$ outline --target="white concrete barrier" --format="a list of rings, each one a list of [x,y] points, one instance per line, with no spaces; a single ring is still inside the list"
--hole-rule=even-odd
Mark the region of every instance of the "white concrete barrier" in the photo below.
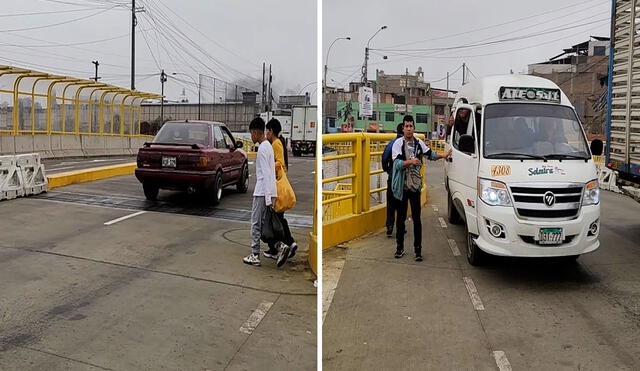
[[[16,155],[17,168],[19,168],[23,182],[24,195],[41,194],[39,193],[47,192],[48,188],[48,182],[45,173],[44,166],[41,162],[41,156],[37,153],[32,153],[30,154]]]
[[[85,156],[101,156],[108,155],[106,144],[107,137],[84,135],[79,136],[81,139],[82,149]],[[110,136],[109,139],[113,139]]]
[[[20,170],[17,166],[17,161],[16,156],[10,155],[12,156],[0,156],[0,200],[7,199],[13,199],[24,195],[23,179]]]
[[[151,140],[151,138],[135,138],[108,136],[78,135],[48,134],[24,135],[16,135],[0,134],[0,156],[5,155],[12,155],[34,153],[39,153],[42,159],[55,158],[78,157],[104,156],[115,155],[136,155],[145,142]]]
[[[32,135],[33,143],[33,153],[40,153],[41,158],[53,158],[53,152],[51,146],[51,141],[48,135]]]

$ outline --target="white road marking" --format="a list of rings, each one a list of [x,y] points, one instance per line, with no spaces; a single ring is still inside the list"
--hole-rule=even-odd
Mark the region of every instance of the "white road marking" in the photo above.
[[[146,213],[146,211],[140,211],[135,213],[127,215],[123,217],[112,220],[104,223],[104,225],[108,226],[133,217]]]
[[[458,249],[456,241],[452,239],[448,239],[448,242],[451,250],[454,256],[459,256],[461,255],[459,249]]]
[[[249,165],[253,165],[254,163],[254,161],[249,161],[248,163]]]
[[[437,206],[435,205],[431,205],[434,211],[434,212],[438,212],[439,210]]]
[[[484,306],[482,302],[475,286],[471,278],[467,277],[463,277],[464,282],[473,305],[475,309],[475,310],[479,311],[481,310],[485,310]]]
[[[500,371],[512,371],[512,368],[508,360],[504,351],[494,351],[493,354],[494,357],[497,365]]]
[[[447,228],[447,225],[445,221],[442,217],[437,218],[439,219],[440,224],[442,228]]]
[[[239,330],[241,332],[250,335],[254,331],[265,316],[274,303],[265,301],[259,304],[256,310],[251,314],[247,320],[241,327]]]

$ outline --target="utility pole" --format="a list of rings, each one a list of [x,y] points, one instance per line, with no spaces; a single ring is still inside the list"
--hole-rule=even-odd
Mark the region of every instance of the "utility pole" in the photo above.
[[[264,96],[265,92],[264,83],[264,77],[265,69],[266,67],[264,62],[262,62],[262,93],[260,96],[261,99],[259,100],[263,103],[260,106],[260,110],[263,111],[264,109],[264,102],[265,98]]]
[[[405,115],[409,114],[408,109],[408,101],[410,93],[409,83],[408,74],[408,68],[406,68],[405,81],[405,90],[406,88],[405,97]]]
[[[160,76],[161,88],[161,96],[162,94],[161,101],[161,121],[160,125],[161,127],[164,123],[164,84],[167,80],[167,76],[164,71],[164,68],[161,72]]]
[[[368,69],[369,50],[368,46],[366,47],[365,48],[365,57],[364,64],[362,69],[362,73],[361,82],[365,87],[368,86]]]
[[[225,122],[223,123],[227,124],[228,122],[228,118],[227,111],[228,113],[227,101],[227,83],[225,80],[224,98],[224,104],[225,118]]]
[[[200,74],[198,74],[198,120],[201,120],[201,88],[202,84],[201,79],[202,81],[202,75]]]
[[[463,77],[462,81],[462,85],[464,85],[466,82],[466,63],[463,63],[462,68]]]
[[[272,94],[272,87],[271,89],[272,81],[272,67],[270,63],[269,70],[268,89],[268,93],[267,91],[268,97],[268,102],[269,112],[272,112],[272,103],[273,99]]]
[[[98,70],[99,62],[97,61],[92,61],[92,65],[93,63],[95,66],[95,77],[92,79],[96,82],[100,79],[102,78],[98,76]]]
[[[237,108],[238,104],[237,105],[238,99],[238,86],[239,85],[235,84],[235,90],[234,109],[234,127],[237,127],[238,121],[239,121],[238,118]]]
[[[445,124],[444,122],[445,127],[448,126],[449,119],[450,115],[450,107],[448,103],[449,95],[449,72],[447,72],[446,88],[447,90],[447,103],[445,109]],[[446,129],[445,132],[446,134]]]
[[[136,9],[135,0],[132,0],[131,17],[131,38],[132,36],[131,43],[131,90],[135,90],[135,28],[137,22],[135,12],[136,14]]]
[[[216,92],[216,80],[214,76],[213,81],[213,96],[212,115],[212,121],[215,121],[215,113],[216,111],[215,106],[216,101],[217,103]]]

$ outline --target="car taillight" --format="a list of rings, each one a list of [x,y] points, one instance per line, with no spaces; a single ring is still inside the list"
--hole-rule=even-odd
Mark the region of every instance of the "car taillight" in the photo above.
[[[199,166],[202,167],[207,167],[208,163],[208,158],[206,157],[199,157]]]

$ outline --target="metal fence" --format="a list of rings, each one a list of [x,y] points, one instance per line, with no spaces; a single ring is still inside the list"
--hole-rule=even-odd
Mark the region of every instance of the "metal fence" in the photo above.
[[[120,136],[134,137],[140,135],[141,102],[145,99],[162,97],[157,94],[135,91],[89,80],[51,74],[10,66],[0,65],[0,133],[13,135],[28,134],[56,134]]]

